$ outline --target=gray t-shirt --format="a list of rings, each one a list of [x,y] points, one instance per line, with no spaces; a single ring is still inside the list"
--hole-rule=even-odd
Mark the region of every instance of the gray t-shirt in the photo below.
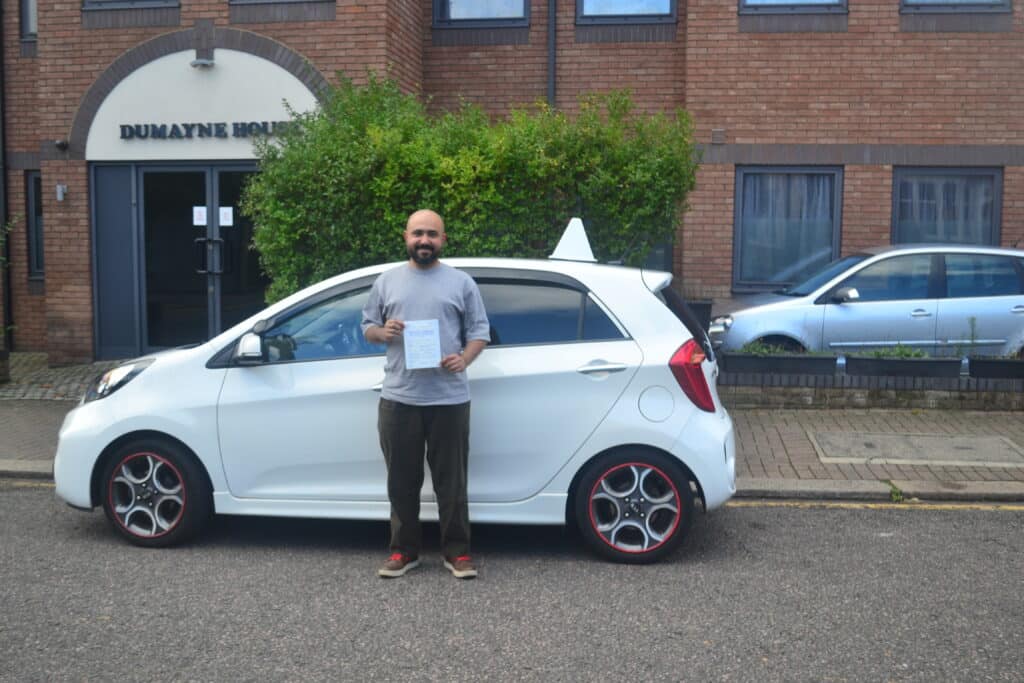
[[[437,319],[440,333],[441,356],[462,352],[465,342],[476,340],[490,341],[488,321],[479,289],[469,275],[442,263],[425,270],[406,264],[381,273],[375,282],[362,312],[362,328],[364,333],[371,325],[382,326],[389,318],[403,321]],[[466,372],[452,373],[442,368],[406,370],[403,340],[400,336],[387,346],[383,398],[411,405],[453,405],[470,401]]]

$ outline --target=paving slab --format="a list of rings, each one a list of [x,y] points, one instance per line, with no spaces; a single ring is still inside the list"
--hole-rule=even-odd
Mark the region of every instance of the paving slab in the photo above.
[[[949,467],[1024,467],[1024,449],[1009,438],[1000,436],[963,436],[924,434],[906,434],[854,432],[807,431],[823,463],[868,464],[902,464],[915,465],[924,464]]]

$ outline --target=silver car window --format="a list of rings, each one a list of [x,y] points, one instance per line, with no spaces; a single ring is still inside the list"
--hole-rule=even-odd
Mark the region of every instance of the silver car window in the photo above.
[[[386,349],[384,344],[372,344],[365,339],[361,331],[362,309],[369,295],[369,287],[347,292],[313,305],[278,323],[262,336],[268,362],[302,361],[365,355],[383,354]]]
[[[857,288],[860,302],[919,299],[928,298],[931,263],[932,258],[930,254],[913,254],[887,258],[867,266],[843,282],[840,286]]]
[[[1017,295],[1021,293],[1021,282],[1013,262],[1009,257],[985,254],[947,254],[945,258],[947,297],[952,298]]]

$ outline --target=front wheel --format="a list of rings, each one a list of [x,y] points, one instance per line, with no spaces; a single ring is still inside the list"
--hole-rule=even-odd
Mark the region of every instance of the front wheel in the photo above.
[[[608,453],[590,464],[580,481],[575,500],[576,517],[581,533],[591,549],[604,558],[618,562],[640,564],[658,561],[675,550],[682,543],[691,524],[694,508],[694,497],[688,479],[678,464],[662,454],[647,450]]]
[[[102,477],[102,502],[105,513],[115,530],[134,544],[149,547],[171,546],[189,539],[198,533],[210,516],[212,509],[212,492],[206,476],[192,455],[176,444],[155,440],[141,440],[122,446],[108,461]]]

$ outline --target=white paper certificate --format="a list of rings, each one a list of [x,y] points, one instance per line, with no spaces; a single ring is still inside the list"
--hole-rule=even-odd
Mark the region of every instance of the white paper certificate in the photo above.
[[[437,319],[405,321],[403,333],[406,369],[440,368],[441,356],[439,330],[439,324]]]

